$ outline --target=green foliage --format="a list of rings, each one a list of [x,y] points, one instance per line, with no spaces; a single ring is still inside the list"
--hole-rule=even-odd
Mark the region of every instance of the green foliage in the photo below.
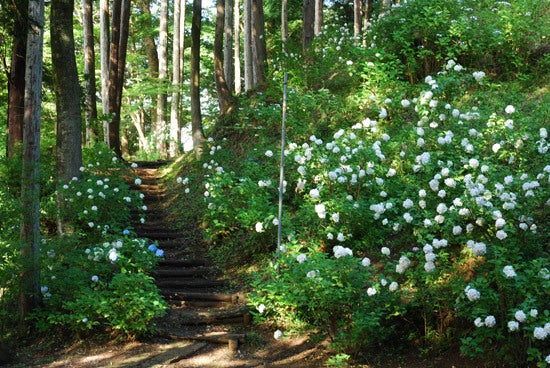
[[[89,239],[98,240],[106,233],[119,233],[130,226],[130,215],[133,210],[143,214],[144,206],[142,202],[143,194],[131,190],[127,181],[132,180],[138,182],[140,181],[127,165],[119,160],[104,144],[98,144],[91,148],[86,148],[83,152],[83,159],[86,164],[81,170],[81,178],[74,177],[70,182],[61,184],[58,191],[43,199],[44,221],[54,224],[57,216],[67,220],[67,225],[73,232],[84,235]],[[61,198],[63,205],[58,205],[58,198]]]
[[[152,320],[156,317],[161,316],[167,307],[149,274],[162,254],[154,244],[150,245],[145,239],[135,238],[127,230],[120,236],[108,235],[104,237],[105,242],[98,244],[90,244],[76,236],[66,236],[45,241],[42,245],[43,253],[43,284],[41,288],[44,298],[44,304],[34,316],[38,327],[45,332],[53,326],[58,326],[68,330],[80,333],[93,328],[102,330],[106,329],[122,331],[131,336],[141,335],[150,330]]]
[[[122,163],[108,150],[101,146],[86,151],[84,155],[87,165],[81,169],[81,179],[75,178],[61,188],[60,193],[67,206],[62,208],[62,215],[67,219],[72,233],[43,239],[41,246],[42,264],[42,289],[44,304],[33,316],[40,330],[47,331],[54,326],[79,333],[92,329],[121,331],[130,336],[142,335],[150,330],[152,321],[155,317],[161,316],[167,307],[150,275],[159,258],[163,256],[163,252],[145,239],[136,238],[130,229],[131,210],[143,211],[141,196],[129,187],[127,180],[139,181],[126,165]],[[56,212],[54,206],[56,193],[46,202],[52,204],[49,220],[53,221]]]
[[[405,75],[413,82],[420,80],[425,76],[439,70],[447,59],[455,59],[466,67],[484,70],[499,77],[510,78],[529,69],[529,59],[532,52],[541,45],[548,42],[549,24],[540,20],[548,18],[550,10],[547,2],[528,0],[511,2],[475,1],[442,1],[414,0],[394,8],[373,24],[373,28],[369,35],[369,41],[375,44],[401,59],[406,69]]]
[[[418,92],[411,88],[391,90],[389,98],[379,94],[369,100],[362,122],[351,124],[340,120],[340,128],[330,135],[325,125],[307,139],[289,142],[286,151],[286,179],[283,227],[285,241],[269,267],[264,267],[253,277],[251,303],[258,311],[257,319],[270,319],[287,328],[305,326],[329,335],[337,348],[355,358],[384,342],[442,344],[462,336],[464,354],[489,357],[498,361],[542,361],[548,353],[543,342],[548,321],[547,275],[549,231],[547,210],[549,193],[548,133],[543,125],[548,113],[516,87],[501,97],[499,86],[491,84],[483,72],[468,70],[451,59],[438,74],[426,77]],[[270,150],[256,149],[242,165],[231,165],[223,158],[232,154],[222,146],[212,143],[211,157],[205,160],[206,232],[219,256],[258,254],[273,246],[277,221],[277,156]],[[509,330],[508,323],[517,309],[535,310],[533,320],[519,332]],[[481,292],[481,299],[468,300],[471,287]],[[307,123],[309,115],[299,112]],[[488,349],[494,343],[499,349]]]

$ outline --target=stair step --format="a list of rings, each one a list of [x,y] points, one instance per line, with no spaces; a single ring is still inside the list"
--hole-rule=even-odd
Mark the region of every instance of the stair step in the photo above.
[[[199,301],[220,302],[232,304],[243,303],[245,302],[244,294],[240,293],[230,293],[208,292],[191,292],[177,291],[175,292],[167,293],[165,294],[168,300],[176,300],[188,302],[189,301]]]
[[[178,230],[171,231],[171,230],[162,229],[157,231],[153,230],[145,231],[141,231],[137,230],[136,232],[139,237],[142,237],[154,240],[168,239],[171,240],[175,238],[179,238],[183,237],[186,233]]]
[[[189,308],[172,310],[171,312],[176,314],[178,318],[178,322],[182,325],[218,324],[239,323],[247,324],[250,320],[249,308],[245,305],[240,307],[227,309]]]
[[[192,268],[171,268],[167,269],[159,268],[154,271],[154,275],[158,278],[156,279],[162,278],[163,280],[169,278],[200,278],[212,274],[212,269],[205,267],[194,267]]]
[[[171,163],[173,161],[167,160],[158,160],[154,161],[138,161],[134,162],[137,166],[136,171],[141,171],[145,170],[149,171],[158,169]]]
[[[183,289],[214,288],[226,287],[230,283],[226,280],[220,280],[198,279],[175,279],[161,279],[155,281],[158,288],[163,289],[167,291],[175,291]]]
[[[195,259],[188,259],[184,260],[180,259],[176,259],[164,260],[158,263],[157,267],[159,268],[166,267],[193,267],[204,266],[208,263],[205,259],[201,258],[197,258]]]

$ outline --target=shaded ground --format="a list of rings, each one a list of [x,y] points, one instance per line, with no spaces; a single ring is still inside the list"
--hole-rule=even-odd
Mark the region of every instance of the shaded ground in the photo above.
[[[23,348],[17,355],[17,363],[4,366],[8,368],[57,368],[64,367],[81,368],[114,367],[127,368],[131,367],[142,368],[150,367],[199,368],[226,368],[245,367],[250,368],[287,367],[306,368],[327,367],[326,362],[330,355],[326,342],[314,343],[304,336],[284,337],[279,340],[275,340],[271,331],[254,325],[244,342],[234,354],[227,344],[223,344],[186,340],[176,341],[157,338],[145,341],[125,342],[84,340],[65,347],[53,347],[51,341],[43,340],[34,346]],[[485,366],[482,362],[461,358],[455,349],[435,357],[423,358],[412,352],[400,354],[390,351],[381,351],[372,357],[367,364],[349,366],[359,368],[480,368]]]

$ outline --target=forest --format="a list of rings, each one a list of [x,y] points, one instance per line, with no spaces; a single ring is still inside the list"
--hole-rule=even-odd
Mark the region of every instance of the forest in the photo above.
[[[132,341],[154,336],[157,322],[169,313],[170,304],[155,280],[155,269],[173,255],[158,241],[142,234],[140,226],[153,225],[150,199],[139,190],[149,183],[138,168],[161,164],[163,222],[201,245],[206,258],[246,294],[246,307],[254,325],[266,327],[278,342],[302,333],[329,344],[324,367],[375,367],[370,357],[382,350],[398,354],[412,351],[428,360],[456,347],[463,359],[474,359],[478,367],[550,367],[550,2],[546,0],[211,0],[9,0],[0,2],[0,120],[5,122],[0,129],[0,364],[12,361],[17,351],[47,337],[71,342],[102,335]]]

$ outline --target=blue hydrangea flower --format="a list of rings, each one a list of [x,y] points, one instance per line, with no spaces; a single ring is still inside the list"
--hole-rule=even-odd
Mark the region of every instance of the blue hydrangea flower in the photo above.
[[[157,248],[155,244],[150,244],[148,248],[148,250],[152,252],[156,252],[157,250]]]

